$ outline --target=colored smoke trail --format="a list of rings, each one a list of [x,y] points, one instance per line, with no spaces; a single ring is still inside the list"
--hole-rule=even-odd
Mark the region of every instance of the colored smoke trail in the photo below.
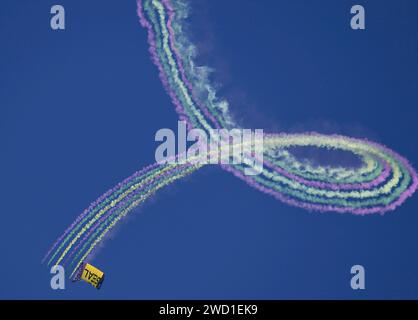
[[[358,139],[337,135],[325,135],[312,132],[298,134],[265,134],[263,138],[264,151],[263,158],[263,172],[257,176],[244,175],[245,166],[236,164],[222,165],[222,168],[231,173],[259,191],[266,193],[287,204],[314,211],[348,213],[360,215],[377,213],[382,214],[396,208],[415,192],[418,184],[418,175],[405,158],[384,146],[364,139]],[[223,128],[228,129],[239,127],[231,118],[226,101],[217,98],[216,91],[210,83],[205,67],[196,67],[194,60],[197,49],[189,41],[183,27],[188,11],[187,3],[183,1],[157,0],[138,0],[138,14],[141,25],[147,29],[149,48],[152,60],[158,69],[161,80],[175,107],[180,119],[186,121],[189,129],[198,128],[209,132],[213,129]],[[169,185],[201,168],[202,164],[189,163],[179,164],[154,164],[137,172],[120,183],[93,202],[56,241],[44,257],[48,264],[71,264],[73,273],[81,263],[89,258],[96,247],[120,220],[162,188]],[[322,166],[296,157],[289,151],[295,147],[310,147],[349,152],[360,159],[361,165],[355,168],[339,166]]]

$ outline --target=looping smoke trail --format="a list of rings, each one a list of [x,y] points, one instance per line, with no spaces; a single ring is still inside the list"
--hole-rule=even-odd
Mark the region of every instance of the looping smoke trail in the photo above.
[[[418,183],[417,173],[405,158],[384,146],[364,139],[358,139],[337,135],[325,135],[312,132],[298,134],[266,134],[262,137],[264,146],[263,157],[263,170],[259,176],[249,176],[244,174],[244,165],[233,164],[221,167],[256,189],[272,196],[285,203],[312,211],[349,213],[360,215],[377,213],[382,214],[399,206],[416,190]],[[238,127],[230,116],[228,103],[216,97],[216,92],[208,78],[208,69],[204,67],[197,67],[194,62],[196,48],[189,41],[183,27],[188,14],[188,3],[183,0],[137,0],[140,24],[147,29],[149,48],[152,60],[158,69],[161,80],[175,107],[180,119],[187,122],[188,128],[199,128],[209,132],[213,129],[229,129]],[[145,201],[160,189],[198,170],[204,165],[189,162],[181,164],[154,164],[137,172],[108,191],[91,204],[58,239],[43,258],[49,264],[71,264],[73,273],[81,263],[89,258],[96,247],[114,226],[134,208]],[[349,152],[360,159],[361,165],[355,168],[339,166],[322,166],[296,157],[290,152],[293,147],[310,147]]]

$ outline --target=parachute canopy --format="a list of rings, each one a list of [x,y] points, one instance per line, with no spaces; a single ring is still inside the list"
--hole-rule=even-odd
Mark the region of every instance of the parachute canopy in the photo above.
[[[80,266],[78,270],[73,279],[73,281],[78,281],[82,280],[90,284],[96,288],[96,289],[100,289],[101,286],[104,280],[104,272],[103,272],[97,268],[89,264],[84,262]]]

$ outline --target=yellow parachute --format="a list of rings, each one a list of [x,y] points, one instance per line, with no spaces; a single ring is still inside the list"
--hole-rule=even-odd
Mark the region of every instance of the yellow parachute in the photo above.
[[[87,263],[82,263],[80,266],[73,279],[73,281],[78,281],[82,280],[90,284],[96,288],[96,289],[100,289],[101,286],[104,280],[104,272],[103,272],[97,268]]]

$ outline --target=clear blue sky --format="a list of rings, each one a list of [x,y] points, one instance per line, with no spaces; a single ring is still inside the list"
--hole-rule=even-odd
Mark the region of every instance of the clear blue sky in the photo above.
[[[138,23],[135,1],[62,0],[66,13],[66,31],[52,31],[49,26],[50,8],[56,1],[3,0],[0,15],[0,174],[1,216],[0,229],[1,271],[0,298],[115,298],[119,299],[252,298],[418,298],[418,194],[395,211],[384,216],[357,217],[348,215],[311,213],[285,205],[253,189],[219,168],[209,167],[163,191],[119,226],[94,259],[94,264],[106,272],[106,279],[100,292],[84,283],[73,285],[67,281],[67,290],[56,292],[49,288],[50,273],[40,260],[51,244],[87,205],[110,187],[140,168],[153,162],[155,149],[154,134],[160,128],[176,128],[177,116],[159,81],[157,72],[149,57],[145,31]],[[315,1],[193,0],[191,31],[202,52],[199,62],[215,67],[214,79],[223,86],[219,92],[230,101],[234,115],[247,127],[293,132],[309,130],[370,138],[393,148],[418,167],[418,107],[418,2],[414,0],[396,1],[362,1],[366,10],[366,31],[350,30],[350,7],[359,1],[319,0]],[[366,290],[361,292],[350,289],[350,267],[361,263],[366,269]]]

